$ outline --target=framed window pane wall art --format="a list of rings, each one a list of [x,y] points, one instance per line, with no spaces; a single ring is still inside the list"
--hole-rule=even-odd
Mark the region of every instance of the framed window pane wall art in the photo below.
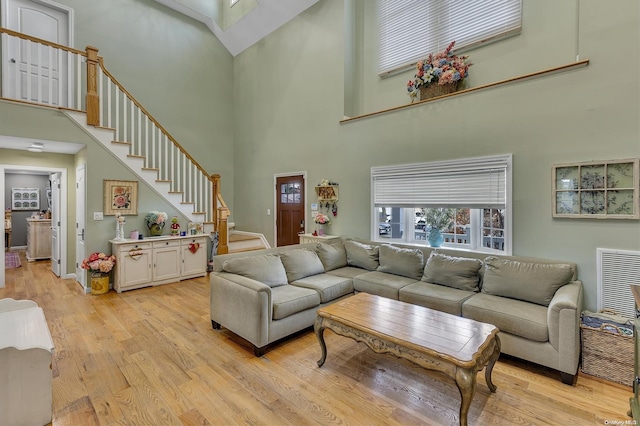
[[[639,182],[640,182],[639,159],[635,159],[559,164],[553,165],[552,170],[553,217],[615,219],[640,219]]]

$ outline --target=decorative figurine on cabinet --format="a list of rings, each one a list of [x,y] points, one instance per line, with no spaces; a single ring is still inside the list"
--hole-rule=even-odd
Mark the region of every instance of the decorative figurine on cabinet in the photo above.
[[[174,236],[179,236],[179,230],[180,226],[178,222],[178,218],[179,217],[175,216],[172,218],[171,229],[171,235]]]

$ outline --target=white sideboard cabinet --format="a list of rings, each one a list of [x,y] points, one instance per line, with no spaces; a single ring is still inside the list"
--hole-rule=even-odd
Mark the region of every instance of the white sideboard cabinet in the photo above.
[[[118,293],[128,290],[176,282],[181,280],[203,276],[207,275],[207,235],[200,235],[155,237],[138,240],[127,239],[122,241],[110,240],[112,252],[116,257],[116,265],[114,269],[114,288]]]
[[[51,219],[41,219],[27,218],[27,246],[26,257],[28,261],[34,261],[40,259],[51,259],[52,240]]]

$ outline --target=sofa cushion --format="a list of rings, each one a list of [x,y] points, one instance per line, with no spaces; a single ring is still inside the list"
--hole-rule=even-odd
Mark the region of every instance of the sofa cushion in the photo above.
[[[429,283],[433,283],[468,291],[478,291],[479,277],[479,271],[482,266],[482,262],[478,259],[459,257],[454,257],[434,252],[432,252],[426,263],[422,280]]]
[[[418,280],[421,278],[424,268],[424,257],[422,251],[415,249],[401,248],[386,244],[379,245],[379,262],[378,271],[402,276]]]
[[[426,307],[432,309],[458,316],[462,316],[462,306],[463,302],[476,293],[472,291],[462,290],[441,285],[422,282],[418,282],[402,287],[399,291],[399,300],[405,302]]]
[[[280,257],[285,269],[287,277],[289,283],[308,276],[319,274],[324,272],[324,267],[318,256],[314,251],[307,249],[293,249],[281,253]]]
[[[369,270],[370,271],[375,271],[379,265],[379,247],[357,242],[349,240],[344,242],[347,258],[347,262],[349,266],[354,266]]]
[[[319,293],[321,303],[329,302],[343,296],[354,292],[353,282],[352,279],[340,277],[323,273],[321,274],[310,276],[300,279],[291,283],[291,285],[299,286],[317,291]]]
[[[571,280],[573,275],[573,267],[568,264],[535,263],[503,259],[491,256],[485,259],[485,268],[482,292],[488,294],[522,300],[545,306],[548,306],[556,291]]]
[[[285,318],[296,313],[301,312],[320,305],[320,297],[317,291],[291,285],[284,285],[272,289],[273,316],[273,320],[277,320]]]
[[[393,299],[398,300],[399,296],[399,290],[403,287],[416,282],[415,279],[400,276],[376,271],[371,271],[360,274],[353,278],[353,283],[355,291],[360,291]]]
[[[274,254],[261,255],[241,257],[230,259],[224,262],[222,267],[223,271],[247,277],[265,284],[271,287],[275,287],[287,284],[287,275],[281,260],[279,256]]]
[[[336,269],[326,272],[328,274],[340,277],[348,278],[352,279],[357,276],[367,272],[367,271],[362,269],[362,268],[350,266],[346,266],[341,268]]]
[[[478,293],[465,301],[462,306],[462,316],[474,320],[495,325],[500,331],[512,334],[531,340],[541,342],[547,342],[549,338],[547,318],[547,307],[522,301],[480,293]]]
[[[343,244],[333,244],[319,243],[317,250],[318,255],[324,267],[325,272],[347,266],[347,257],[345,248]]]

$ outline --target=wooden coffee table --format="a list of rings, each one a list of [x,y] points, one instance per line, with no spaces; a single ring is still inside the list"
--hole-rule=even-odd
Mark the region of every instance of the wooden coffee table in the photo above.
[[[495,326],[463,318],[415,305],[364,293],[359,293],[334,304],[319,309],[314,328],[322,350],[322,356],[318,363],[319,368],[323,365],[328,354],[323,334],[325,329],[329,329],[340,335],[345,336],[364,343],[376,353],[390,353],[409,360],[425,368],[442,372],[455,380],[461,395],[461,404],[459,414],[460,425],[467,425],[467,416],[470,404],[474,394],[477,372],[486,367],[485,376],[488,387],[493,393],[497,390],[491,379],[491,372],[500,354],[500,342],[497,334],[499,330]]]

